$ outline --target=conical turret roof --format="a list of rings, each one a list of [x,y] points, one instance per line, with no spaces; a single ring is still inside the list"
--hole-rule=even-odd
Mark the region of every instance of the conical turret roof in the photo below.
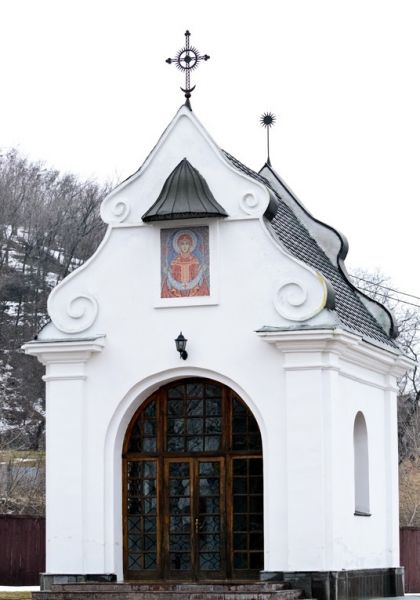
[[[197,169],[192,166],[185,157],[175,168],[168,177],[163,186],[158,198],[155,202],[142,217],[143,222],[182,219],[212,217],[228,217],[227,213],[214,197],[206,181]]]

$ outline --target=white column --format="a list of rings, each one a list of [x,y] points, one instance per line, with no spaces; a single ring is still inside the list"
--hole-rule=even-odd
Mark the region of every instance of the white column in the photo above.
[[[46,367],[45,379],[46,385],[46,572],[54,574],[82,574],[86,572],[85,538],[86,534],[85,467],[86,454],[85,431],[86,376],[85,367],[92,353],[101,351],[104,344],[103,337],[96,340],[80,340],[57,342],[30,342],[24,346],[25,353],[36,355]]]

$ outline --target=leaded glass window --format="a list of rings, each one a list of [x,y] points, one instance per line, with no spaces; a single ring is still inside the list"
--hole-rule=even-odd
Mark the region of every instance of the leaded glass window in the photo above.
[[[261,436],[256,420],[244,402],[230,389],[216,382],[200,379],[179,380],[158,390],[138,410],[129,426],[124,446],[124,562],[125,576],[129,579],[216,579],[256,577],[263,566],[263,469]]]

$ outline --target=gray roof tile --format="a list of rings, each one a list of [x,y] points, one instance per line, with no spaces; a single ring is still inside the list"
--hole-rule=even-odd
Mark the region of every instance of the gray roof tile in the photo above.
[[[247,167],[231,155],[224,151],[225,157],[237,168],[266,186],[276,196],[278,203],[277,211],[271,223],[272,228],[281,243],[290,254],[299,259],[321,273],[331,284],[335,293],[336,312],[343,327],[372,341],[395,349],[399,347],[382,328],[370,312],[362,302],[352,285],[338,268],[330,260],[293,211],[283,200],[267,179]]]

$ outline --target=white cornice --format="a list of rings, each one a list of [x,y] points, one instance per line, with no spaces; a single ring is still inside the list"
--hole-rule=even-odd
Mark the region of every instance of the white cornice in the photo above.
[[[53,363],[83,363],[87,362],[93,353],[97,353],[103,350],[105,343],[105,336],[99,336],[95,338],[52,340],[36,340],[26,343],[22,346],[22,350],[27,354],[37,357],[39,361],[45,365]]]
[[[188,226],[195,222],[199,225],[213,221],[214,217],[210,219],[208,218],[196,219],[198,218],[184,219],[175,219],[168,221],[164,221],[129,223],[121,222],[123,223],[113,223],[108,226],[111,229],[138,228],[136,229],[153,227],[161,229],[165,223],[171,227],[184,227],[188,222]],[[242,215],[227,216],[221,220],[221,222],[250,221],[257,221],[261,220],[261,215],[247,215]]]
[[[318,329],[257,331],[257,335],[265,341],[276,346],[283,354],[322,353],[322,361],[311,358],[309,362],[302,357],[302,361],[288,365],[287,360],[283,367],[295,370],[312,368],[329,369],[338,365],[333,357],[341,358],[350,363],[384,374],[389,374],[398,377],[414,367],[415,363],[396,349],[383,349],[368,343],[361,337],[341,329]]]

